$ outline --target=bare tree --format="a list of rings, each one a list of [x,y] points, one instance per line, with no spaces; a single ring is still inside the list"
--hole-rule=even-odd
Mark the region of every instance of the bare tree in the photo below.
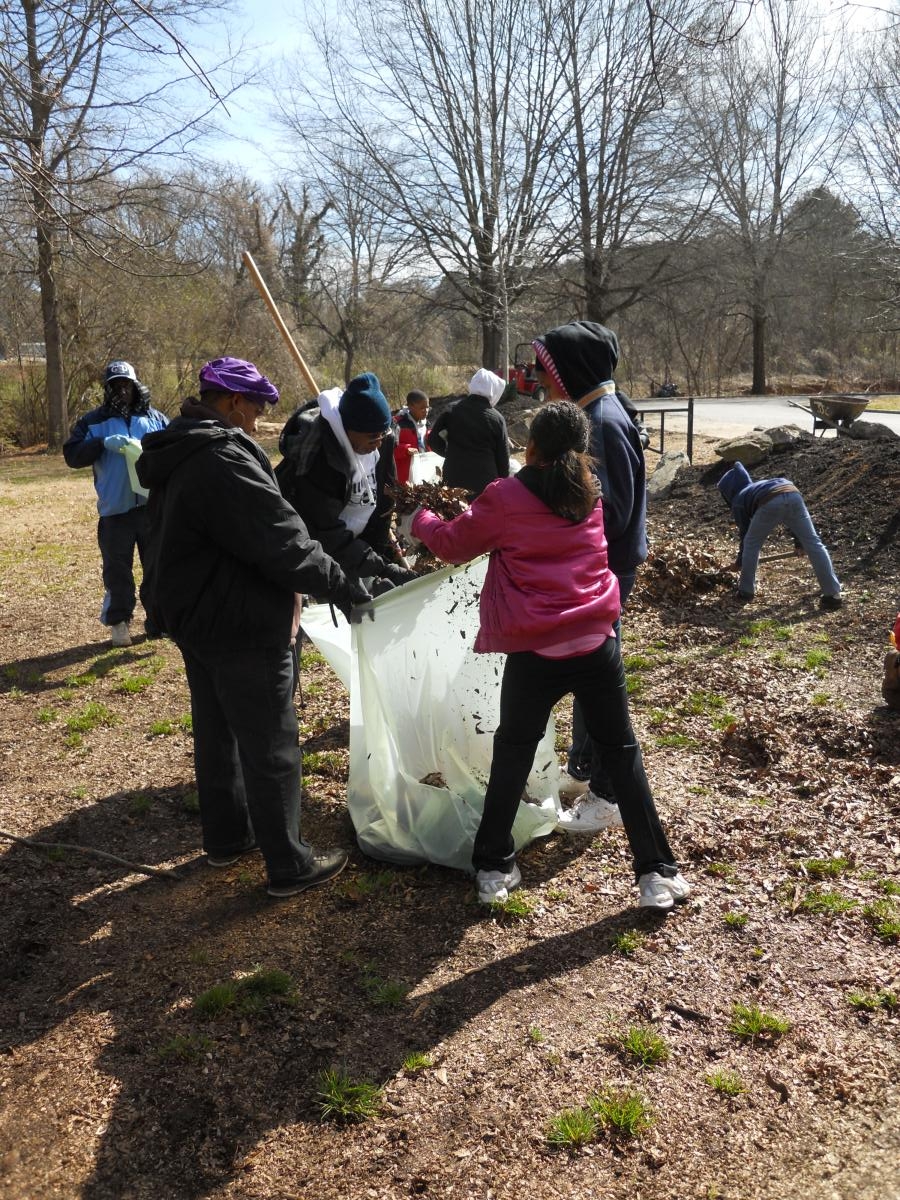
[[[828,179],[843,138],[837,117],[836,92],[842,38],[832,30],[825,37],[817,12],[803,0],[762,0],[740,37],[721,45],[717,52],[708,56],[688,91],[695,117],[692,136],[697,157],[712,173],[716,190],[715,227],[735,249],[741,269],[741,289],[752,333],[752,388],[755,394],[765,392],[767,375],[766,349],[772,275],[786,232],[786,214],[803,192]]]
[[[62,330],[60,323],[60,258],[63,247],[77,241],[102,253],[104,211],[91,208],[87,193],[98,182],[118,177],[124,187],[128,173],[145,154],[160,156],[183,145],[186,137],[193,136],[219,98],[175,31],[214,6],[214,0],[63,0],[11,0],[0,8],[0,188],[26,212],[34,242],[46,356],[49,444],[59,446],[68,428]],[[208,88],[200,103],[185,104],[183,84],[196,82],[198,75]],[[118,202],[110,197],[109,213],[115,213]]]
[[[691,0],[605,0],[568,0],[557,7],[554,30],[566,82],[566,102],[557,119],[562,133],[559,161],[565,165],[566,195],[572,215],[575,245],[582,270],[580,307],[587,318],[602,321],[641,298],[650,288],[661,289],[681,268],[671,262],[678,249],[696,228],[704,208],[705,192],[697,183],[684,142],[681,82],[716,35],[704,8]],[[623,270],[623,253],[628,246],[651,240],[667,243],[669,253],[654,256],[651,276],[635,278]]]
[[[366,162],[365,183],[369,196],[398,229],[414,233],[434,275],[443,278],[480,325],[483,364],[498,368],[507,313],[524,283],[524,270],[544,253],[553,253],[558,169],[554,121],[564,79],[549,36],[550,5],[532,0],[356,0],[340,32],[321,24],[314,32],[326,76],[319,90],[310,86],[308,73],[295,80],[285,111],[286,122],[309,147],[339,140]]]

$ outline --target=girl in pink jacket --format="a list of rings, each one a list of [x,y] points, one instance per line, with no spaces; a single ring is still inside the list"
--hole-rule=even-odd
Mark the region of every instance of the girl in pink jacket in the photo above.
[[[590,428],[582,411],[569,401],[544,405],[532,422],[524,467],[516,476],[491,482],[465,513],[447,522],[425,508],[416,512],[412,533],[443,561],[461,564],[489,551],[491,557],[480,601],[480,625],[475,651],[507,653],[501,690],[500,721],[494,739],[491,772],[473,852],[479,901],[486,904],[503,901],[522,881],[515,859],[512,826],[537,748],[554,705],[566,694],[574,694],[583,707],[588,731],[602,749],[618,804],[609,804],[607,827],[623,824],[631,847],[641,906],[666,910],[689,894],[689,885],[679,872],[657,814],[629,716],[624,671],[612,625],[619,616],[618,584],[608,565],[599,487],[586,454]]]

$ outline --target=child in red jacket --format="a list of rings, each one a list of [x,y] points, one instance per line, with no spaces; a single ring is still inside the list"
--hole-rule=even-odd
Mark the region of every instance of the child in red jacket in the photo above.
[[[412,520],[412,534],[446,562],[462,563],[490,551],[491,557],[480,602],[480,629],[474,646],[477,652],[507,652],[501,689],[500,714],[482,820],[474,840],[473,857],[479,901],[487,904],[505,899],[522,881],[515,857],[512,827],[537,748],[555,703],[573,693],[582,705],[589,733],[602,749],[617,804],[608,804],[607,827],[623,824],[631,847],[641,906],[667,910],[690,893],[689,885],[679,872],[657,814],[629,716],[624,671],[613,627],[619,613],[618,582],[608,567],[600,490],[586,454],[590,428],[583,412],[569,401],[545,405],[532,421],[524,468],[515,476],[490,483],[467,511],[449,522],[422,508]]]
[[[401,483],[408,483],[412,458],[416,454],[426,450],[427,419],[430,405],[428,396],[422,391],[416,389],[408,393],[405,407],[399,410],[394,416],[396,443],[394,451],[397,479]]]

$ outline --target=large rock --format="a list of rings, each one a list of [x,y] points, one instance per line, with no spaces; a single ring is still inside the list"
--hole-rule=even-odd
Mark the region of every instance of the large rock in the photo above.
[[[714,446],[715,453],[726,462],[740,462],[746,466],[752,466],[764,461],[771,453],[773,449],[773,441],[766,432],[754,432],[749,434],[721,441]]]
[[[859,440],[890,441],[895,440],[900,436],[894,430],[887,426],[876,422],[866,421],[854,421],[844,432],[852,438]]]
[[[649,497],[663,497],[669,494],[675,482],[678,472],[684,467],[690,465],[690,461],[686,453],[682,451],[669,451],[662,454],[647,484],[647,492]]]
[[[786,424],[765,430],[765,434],[770,438],[775,448],[794,445],[799,442],[809,443],[814,440],[812,432],[801,428],[795,424]]]
[[[539,410],[538,406],[525,409],[519,409],[513,412],[506,411],[507,430],[508,436],[515,449],[522,449],[527,445],[531,421]]]

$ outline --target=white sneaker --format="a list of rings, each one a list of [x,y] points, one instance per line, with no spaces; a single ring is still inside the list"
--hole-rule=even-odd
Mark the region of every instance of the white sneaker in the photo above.
[[[564,811],[558,819],[557,830],[572,833],[589,833],[622,826],[623,822],[617,805],[600,796],[594,795],[589,789],[582,799],[578,800],[570,809]]]
[[[680,873],[673,877],[664,877],[654,871],[639,877],[638,884],[640,892],[639,907],[655,908],[662,910],[670,909],[676,901],[680,902],[686,899],[691,890],[689,883]]]
[[[111,641],[113,646],[118,647],[126,647],[132,645],[128,622],[122,621],[111,626]]]
[[[564,769],[560,771],[558,790],[561,797],[570,798],[583,795],[589,789],[589,781],[579,779],[569,773],[568,770]]]
[[[479,903],[489,905],[495,903],[501,903],[507,899],[510,892],[518,888],[521,883],[521,876],[518,866],[514,864],[511,872],[491,871],[479,870],[476,874],[476,884]]]

